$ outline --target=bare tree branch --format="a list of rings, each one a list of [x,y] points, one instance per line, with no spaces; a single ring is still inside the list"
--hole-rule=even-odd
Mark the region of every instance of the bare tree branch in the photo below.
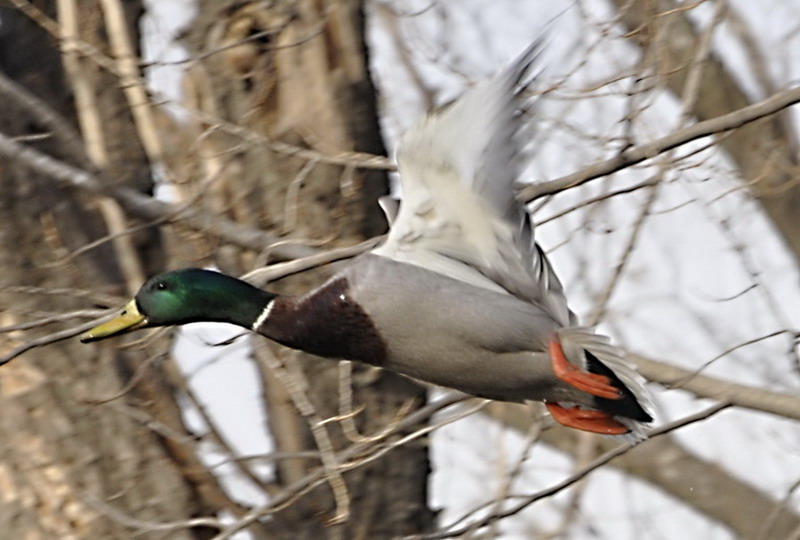
[[[325,469],[321,467],[305,476],[301,479],[286,487],[282,493],[273,497],[267,505],[254,509],[215,536],[213,540],[225,540],[265,515],[269,515],[293,500],[300,494],[324,482]],[[396,423],[391,431],[384,433],[385,437],[423,423],[434,414],[456,403],[464,401],[470,402],[481,401],[458,393],[454,392],[415,411]],[[336,460],[343,468],[348,466],[349,461],[356,458],[359,466],[367,463],[371,460],[363,455],[370,449],[378,447],[378,451],[382,456],[386,449],[381,450],[378,446],[379,441],[371,438],[366,438],[337,453]],[[403,438],[418,437],[428,433],[438,426],[428,426]]]
[[[50,132],[57,140],[66,153],[84,168],[90,168],[91,164],[80,141],[80,136],[64,118],[43,101],[28,90],[18,84],[0,70],[0,94],[15,103],[23,110]],[[8,102],[5,106],[9,106]]]
[[[149,220],[156,220],[178,213],[171,221],[179,221],[197,230],[205,232],[211,236],[245,248],[260,251],[271,245],[281,243],[272,250],[276,258],[291,259],[307,256],[317,252],[313,249],[302,245],[282,243],[280,239],[259,229],[249,228],[219,217],[209,215],[197,210],[188,208],[176,213],[171,204],[143,195],[132,189],[123,187],[105,186],[99,177],[85,170],[75,167],[53,158],[28,146],[18,143],[12,138],[0,133],[0,156],[24,162],[30,168],[55,180],[92,193],[110,196],[134,216]]]
[[[637,451],[627,453],[609,464],[616,469],[650,484],[675,497],[713,520],[728,527],[740,538],[757,538],[763,518],[774,510],[777,502],[771,497],[732,475],[728,470],[712,460],[701,458],[686,449],[669,435],[650,439],[636,447]],[[522,433],[529,429],[531,422],[529,411],[518,405],[494,402],[485,413]],[[562,430],[551,429],[543,433],[543,441],[555,449],[571,455],[574,451],[574,442],[571,434]],[[791,508],[778,511],[774,527],[776,538],[783,538],[800,525],[800,517]],[[599,451],[608,452],[619,444],[607,438],[598,438]],[[719,404],[730,408],[728,401]]]
[[[754,121],[776,113],[800,101],[800,86],[782,91],[764,100],[725,115],[690,126],[671,133],[650,143],[624,150],[616,157],[587,166],[575,172],[557,179],[526,186],[520,190],[517,196],[518,200],[527,204],[545,195],[556,193],[613,173],[652,158],[662,153],[701,138],[717,134],[740,127]]]
[[[698,397],[710,398],[728,402],[736,406],[777,415],[791,419],[800,420],[800,396],[775,392],[755,387],[730,382],[704,375],[669,364],[652,360],[640,355],[631,354],[627,357],[634,361],[640,373],[650,380],[663,384],[668,387],[679,382],[681,389],[692,393]]]
[[[796,260],[800,262],[800,221],[796,209],[800,203],[800,186],[797,182],[797,137],[792,133],[790,117],[779,115],[763,122],[751,124],[720,141],[720,146],[737,165],[745,184],[775,224]],[[618,11],[618,20],[628,28],[627,38],[644,49],[653,46],[653,36],[658,35],[660,28],[664,28],[669,37],[658,41],[660,65],[658,72],[659,77],[678,98],[682,99],[683,82],[699,39],[697,25],[687,14],[696,4],[684,4],[669,0],[612,0]],[[718,57],[712,57],[701,83],[701,93],[690,111],[699,120],[717,119],[747,108],[752,98],[726,64]],[[762,65],[745,65],[744,69],[758,74]],[[759,64],[758,57],[751,54],[745,59]],[[746,52],[749,46],[746,42],[742,44]]]
[[[83,493],[83,500],[88,506],[92,507],[100,513],[119,523],[143,532],[170,532],[183,529],[187,529],[199,527],[210,527],[218,530],[223,528],[224,524],[221,520],[212,517],[196,518],[172,522],[155,522],[138,519],[123,512],[113,507],[102,500],[100,498],[89,493]]]
[[[536,502],[556,494],[573,485],[594,471],[615,459],[646,443],[641,443],[637,445],[622,444],[608,451],[574,473],[551,487],[526,497],[510,508],[493,513],[476,521],[455,529],[451,526],[447,526],[450,530],[410,537],[407,540],[431,540],[456,537],[486,526],[500,519],[514,515]],[[723,401],[700,412],[685,417],[670,423],[650,433],[651,439],[676,430],[684,426],[706,419],[731,406]],[[461,521],[465,518],[461,518],[457,521]],[[470,514],[475,513],[474,509]]]

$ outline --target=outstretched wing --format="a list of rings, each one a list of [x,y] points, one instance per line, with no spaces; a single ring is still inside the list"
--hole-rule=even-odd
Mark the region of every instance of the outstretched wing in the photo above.
[[[525,148],[533,133],[531,113],[533,102],[527,91],[535,78],[533,67],[543,45],[538,39],[509,67],[490,80],[480,83],[446,106],[431,113],[403,135],[398,145],[397,156],[403,194],[401,205],[386,242],[373,253],[420,266],[478,286],[509,293],[539,304],[563,325],[570,323],[573,317],[567,306],[561,285],[544,254],[534,240],[530,217],[523,206],[516,201],[514,187],[525,165]]]

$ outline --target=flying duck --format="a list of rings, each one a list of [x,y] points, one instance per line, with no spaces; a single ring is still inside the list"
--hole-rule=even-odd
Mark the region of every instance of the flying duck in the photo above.
[[[563,289],[542,249],[534,240],[531,216],[515,198],[515,185],[525,164],[525,148],[532,132],[530,87],[535,78],[532,68],[541,48],[537,41],[500,74],[471,88],[456,100],[425,117],[403,135],[396,151],[403,195],[397,214],[390,212],[391,229],[384,244],[356,258],[321,286],[301,296],[280,296],[218,272],[188,268],[151,277],[115,318],[80,336],[87,343],[141,328],[209,321],[233,323],[290,347],[324,357],[359,361],[476,396],[511,402],[542,400],[554,419],[565,426],[602,434],[645,438],[645,425],[653,420],[644,383],[609,339],[581,326],[568,306]]]

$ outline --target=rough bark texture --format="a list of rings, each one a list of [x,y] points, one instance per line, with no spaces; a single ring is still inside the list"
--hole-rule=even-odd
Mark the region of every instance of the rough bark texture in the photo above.
[[[105,402],[121,390],[134,367],[129,356],[106,347],[87,348],[72,340],[55,347],[33,350],[21,361],[3,367],[0,374],[0,530],[5,538],[130,538],[135,529],[123,522],[126,515],[153,522],[177,520],[202,512],[191,487],[152,429],[145,425],[151,410],[140,405],[137,392]],[[0,167],[0,230],[2,285],[21,284],[41,287],[41,294],[4,289],[0,297],[4,325],[83,307],[77,295],[45,293],[50,289],[123,291],[123,276],[108,244],[72,259],[64,256],[106,233],[96,201],[30,172],[21,163],[7,162]],[[0,72],[20,83],[72,123],[75,119],[69,81],[65,78],[57,42],[19,11],[5,7],[0,8]],[[87,81],[96,89],[97,109],[108,129],[104,134],[109,156],[107,173],[120,182],[142,190],[149,187],[149,170],[115,78],[90,64],[85,65]],[[20,137],[40,134],[44,128],[8,100],[0,109],[0,130]],[[80,2],[81,31],[84,39],[104,51],[101,11],[95,2]],[[86,163],[86,157],[68,153],[69,144],[53,135],[31,145],[71,163]],[[142,6],[136,1],[125,4],[133,33]],[[40,2],[45,14],[55,17],[54,2]],[[141,538],[165,538],[165,533],[143,532]],[[170,538],[192,538],[185,531],[172,531]],[[157,267],[161,262],[150,257],[148,264]]]

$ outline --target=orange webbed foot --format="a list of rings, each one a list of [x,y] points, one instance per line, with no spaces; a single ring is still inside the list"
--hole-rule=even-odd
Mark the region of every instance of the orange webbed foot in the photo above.
[[[553,368],[556,376],[564,382],[578,389],[600,398],[616,400],[622,397],[621,392],[615,387],[611,383],[610,379],[603,375],[585,372],[581,370],[568,361],[565,356],[561,345],[557,337],[549,342],[549,351]]]
[[[630,432],[630,429],[616,420],[609,414],[601,411],[581,409],[579,407],[567,408],[562,407],[554,403],[545,403],[547,408],[554,420],[565,426],[589,432],[610,435],[621,435]]]

